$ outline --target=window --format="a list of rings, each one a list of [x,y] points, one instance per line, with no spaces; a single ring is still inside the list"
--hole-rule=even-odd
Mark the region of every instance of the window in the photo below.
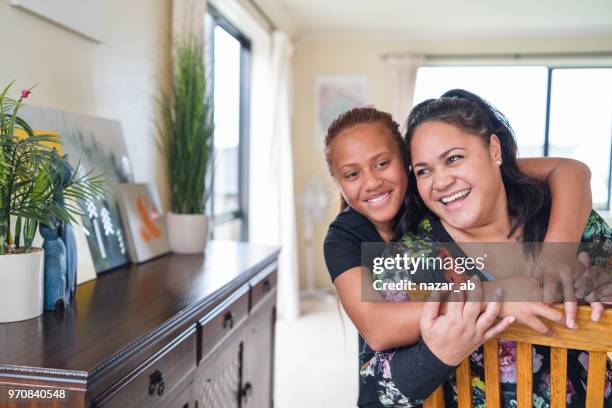
[[[490,102],[507,116],[515,131],[521,157],[546,156],[571,157],[582,161],[590,167],[592,174],[593,207],[600,210],[610,210],[612,156],[612,68],[569,68],[538,66],[438,66],[432,67],[423,67],[418,70],[415,91],[415,104],[427,98],[436,98],[449,89],[462,88],[472,91]]]
[[[209,6],[206,22],[207,34],[207,65],[210,69],[208,74],[212,81],[211,93],[214,104],[214,117],[215,127],[214,144],[215,150],[214,161],[210,176],[211,193],[207,203],[207,211],[212,221],[211,235],[213,239],[246,240],[248,235],[248,138],[249,110],[250,42],[213,8]]]
[[[547,155],[576,158],[587,164],[591,171],[591,184],[594,206],[598,209],[610,209],[610,181],[612,142],[612,69],[591,68],[571,69],[553,69],[551,73],[549,128],[547,144]]]

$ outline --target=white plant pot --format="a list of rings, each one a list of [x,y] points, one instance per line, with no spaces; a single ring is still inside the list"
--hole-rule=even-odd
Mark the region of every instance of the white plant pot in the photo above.
[[[203,214],[176,214],[169,212],[166,219],[167,223],[168,237],[171,251],[180,254],[192,254],[203,253],[206,247],[208,235],[208,217]]]
[[[30,319],[43,314],[44,292],[44,251],[37,248],[26,254],[20,254],[0,255],[0,323],[5,323]]]

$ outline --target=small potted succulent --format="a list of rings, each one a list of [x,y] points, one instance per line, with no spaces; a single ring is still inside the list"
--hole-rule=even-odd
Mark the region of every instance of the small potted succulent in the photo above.
[[[30,319],[43,313],[44,250],[32,246],[39,225],[52,225],[57,222],[70,223],[80,212],[77,201],[89,199],[100,192],[102,188],[101,179],[88,175],[79,178],[74,173],[65,181],[64,161],[58,159],[57,153],[53,146],[59,144],[59,138],[49,135],[35,135],[31,127],[18,116],[19,109],[32,90],[23,90],[19,99],[10,98],[8,93],[13,83],[9,83],[0,94],[0,323]],[[58,200],[57,179],[62,179],[62,194],[66,201]]]
[[[159,146],[164,156],[170,192],[171,210],[167,215],[168,236],[171,250],[176,253],[201,253],[205,249],[208,233],[208,221],[205,211],[207,196],[206,180],[214,149],[213,142],[214,131],[212,102],[207,87],[202,44],[192,35],[188,35],[174,46],[170,94],[164,93],[161,103],[161,119],[159,129]]]

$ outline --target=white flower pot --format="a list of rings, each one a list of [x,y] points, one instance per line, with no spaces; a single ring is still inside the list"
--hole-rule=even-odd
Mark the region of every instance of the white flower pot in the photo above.
[[[18,254],[0,255],[0,323],[5,323],[30,319],[43,314],[44,292],[44,251],[37,248],[26,254]]]
[[[172,252],[180,254],[192,254],[203,253],[207,244],[208,232],[208,217],[203,214],[176,214],[169,212],[166,217],[169,243]]]

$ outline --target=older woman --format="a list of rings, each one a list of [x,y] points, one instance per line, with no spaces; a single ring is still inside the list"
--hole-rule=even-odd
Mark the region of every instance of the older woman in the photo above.
[[[481,242],[511,243],[524,242],[524,254],[534,256],[541,250],[528,242],[543,242],[550,215],[550,196],[547,185],[525,175],[517,166],[517,148],[512,129],[504,116],[478,96],[462,90],[452,90],[437,99],[426,100],[413,109],[408,120],[405,142],[409,151],[412,172],[407,197],[412,209],[399,223],[405,233],[402,240],[404,250],[411,253],[417,248],[422,255],[424,246],[422,238],[416,239],[413,230],[426,236],[434,254],[435,243],[458,243],[459,252],[463,243]],[[432,383],[427,387],[414,388],[415,376],[428,376],[427,370],[416,370],[406,358],[408,347],[378,354],[361,370],[364,377],[377,377],[381,402],[386,406],[409,407],[417,405],[439,384]],[[588,355],[571,349],[568,354],[568,376],[567,395],[568,407],[584,405]],[[515,343],[500,340],[500,360],[502,384],[502,406],[516,406]],[[612,232],[607,224],[593,211],[582,238],[590,253],[609,257],[612,249]],[[548,406],[550,398],[549,348],[534,347],[534,404],[541,407]],[[478,350],[471,354],[472,365],[474,406],[484,406],[484,380],[482,351]],[[435,344],[435,339],[424,339],[431,351],[448,367],[453,366],[465,356],[451,356],[443,352],[444,346]],[[585,300],[612,301],[612,289],[604,278],[603,285],[590,293]],[[544,303],[526,297],[524,302],[504,302],[506,308],[520,310],[529,302],[532,308]],[[612,370],[608,367],[606,382],[605,407],[612,407],[611,388]],[[447,403],[453,403],[453,378],[446,385]],[[521,277],[521,287],[536,287],[534,278]],[[489,279],[496,279],[489,271],[479,270],[475,275]],[[446,273],[446,279],[455,280],[456,275]],[[510,309],[504,314],[515,315]]]

